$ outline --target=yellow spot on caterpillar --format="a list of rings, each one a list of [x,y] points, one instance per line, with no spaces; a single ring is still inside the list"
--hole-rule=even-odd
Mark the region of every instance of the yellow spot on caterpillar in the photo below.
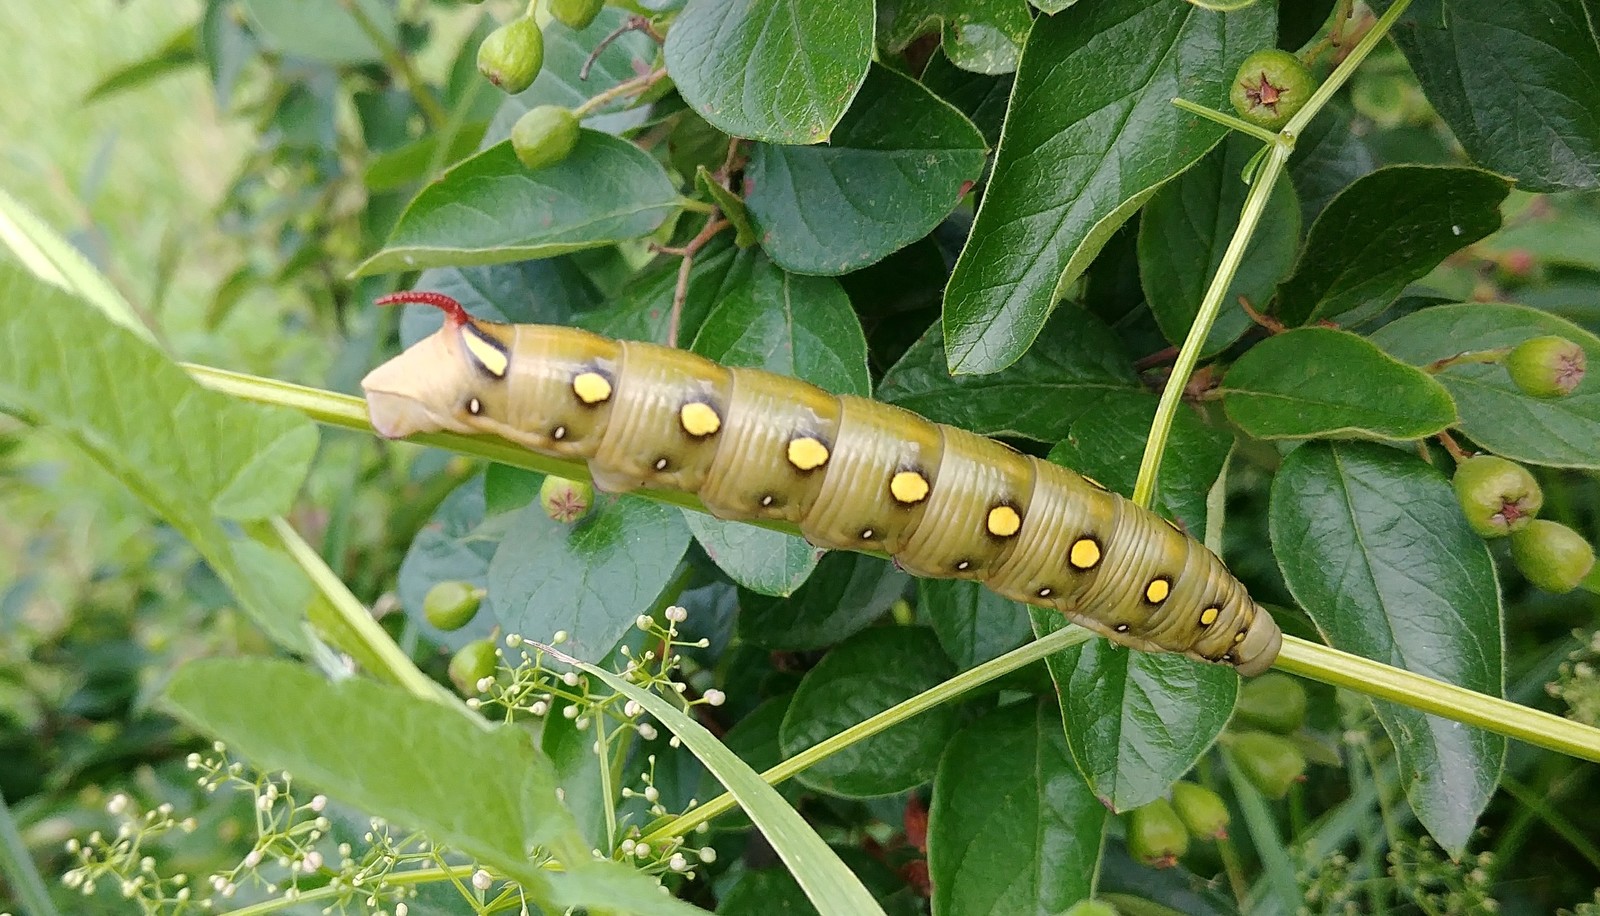
[[[1220,613],[1220,608],[1215,606],[1204,608],[1199,617],[1199,624],[1202,626],[1210,626],[1216,621]]]
[[[680,421],[683,428],[690,436],[703,437],[714,434],[720,429],[721,419],[716,410],[708,404],[700,402],[690,402],[683,405],[680,411]]]
[[[1233,642],[1237,644],[1243,641],[1246,637],[1246,631],[1239,631],[1235,636]]]
[[[499,348],[485,340],[469,327],[462,327],[462,339],[471,356],[489,373],[498,378],[504,377],[507,371],[509,361],[507,355]]]
[[[573,381],[572,386],[574,393],[583,403],[591,405],[602,403],[612,395],[612,386],[609,380],[603,375],[594,371],[586,371],[577,375]]]
[[[927,479],[917,471],[899,471],[892,477],[890,485],[891,495],[899,502],[910,505],[920,502],[927,497],[930,488]]]
[[[1155,604],[1164,601],[1170,593],[1170,581],[1164,578],[1156,578],[1151,581],[1145,590],[1145,597],[1148,602]]]
[[[803,471],[811,471],[825,464],[830,456],[828,448],[818,439],[808,436],[802,436],[789,441],[787,448],[787,459],[796,468]]]
[[[1088,483],[1095,488],[1103,491],[1107,489],[1103,484],[1093,478],[1086,475],[1079,475]]]
[[[1093,569],[1101,559],[1101,547],[1093,538],[1081,538],[1070,547],[1069,560],[1074,567],[1083,570]]]
[[[1013,507],[1006,505],[999,505],[990,510],[987,517],[987,529],[989,533],[998,537],[1009,537],[1015,535],[1020,528],[1021,522],[1021,516]]]

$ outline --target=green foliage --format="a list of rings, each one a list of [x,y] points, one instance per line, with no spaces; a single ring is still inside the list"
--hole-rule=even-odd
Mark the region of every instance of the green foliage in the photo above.
[[[333,912],[719,912],[922,913],[1467,911],[1572,906],[1600,883],[1600,840],[1578,811],[1586,765],[1549,752],[1509,753],[1503,734],[1600,760],[1593,609],[1600,390],[1582,371],[1600,346],[1600,122],[1600,42],[1584,6],[1567,0],[1256,3],[1033,0],[661,0],[520,5],[207,1],[192,25],[76,69],[95,114],[186,79],[239,124],[224,178],[194,187],[218,215],[176,224],[161,243],[101,231],[94,195],[126,171],[91,169],[46,220],[0,195],[0,411],[0,626],[0,874],[0,909],[40,910],[37,871],[68,876],[50,891],[62,912],[111,912],[129,896],[153,913],[334,907]],[[357,379],[441,325],[436,309],[373,310],[369,300],[405,287],[452,295],[480,319],[575,326],[880,399],[1076,469],[1157,512],[1224,558],[1288,633],[1279,673],[1244,683],[1229,669],[1119,647],[964,580],[914,580],[883,557],[817,550],[788,526],[711,519],[691,494],[594,495],[582,466],[483,437],[437,434],[418,447],[316,430],[306,419],[362,430]],[[1299,112],[1248,125],[1225,113],[1241,62],[1255,51],[1298,63]],[[316,389],[174,363],[174,357],[254,368]],[[1534,711],[1542,689],[1573,722]],[[47,228],[80,209],[93,223]]]

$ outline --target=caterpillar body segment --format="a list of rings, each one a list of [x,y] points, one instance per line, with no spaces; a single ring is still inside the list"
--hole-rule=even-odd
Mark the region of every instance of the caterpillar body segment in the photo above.
[[[717,517],[780,519],[795,523],[811,543],[830,548],[885,551],[916,576],[975,579],[1010,599],[1057,609],[1073,621],[1116,642],[1149,651],[1179,652],[1253,675],[1270,668],[1282,642],[1279,629],[1210,550],[1155,515],[1067,469],[1017,452],[1001,443],[869,399],[832,395],[801,381],[753,369],[727,368],[685,351],[642,343],[613,341],[575,328],[481,322],[431,294],[400,294],[391,301],[427,301],[447,310],[445,327],[371,372],[363,381],[374,429],[390,438],[437,430],[496,435],[542,453],[587,461],[596,486],[616,493],[642,487],[691,491]]]

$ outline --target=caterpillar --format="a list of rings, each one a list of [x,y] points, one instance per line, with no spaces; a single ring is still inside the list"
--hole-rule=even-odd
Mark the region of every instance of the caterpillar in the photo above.
[[[617,341],[570,327],[492,323],[471,317],[457,301],[439,293],[403,292],[378,299],[379,304],[426,303],[445,311],[443,328],[371,371],[362,381],[372,427],[388,439],[441,430],[494,435],[542,454],[587,461],[596,486],[611,493],[651,487],[689,491],[720,519],[786,519],[818,547],[886,552],[914,576],[974,579],[1009,599],[1056,609],[1073,621],[1122,645],[1233,666],[1247,677],[1269,669],[1281,646],[1281,630],[1212,552],[1162,518],[1066,468],[1018,452],[1004,444],[870,399],[832,395],[805,382],[753,369],[728,368],[681,349]]]

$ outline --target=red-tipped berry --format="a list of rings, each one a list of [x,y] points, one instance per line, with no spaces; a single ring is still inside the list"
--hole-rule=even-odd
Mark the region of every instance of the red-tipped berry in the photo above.
[[[588,513],[594,502],[594,491],[590,482],[570,480],[551,475],[545,478],[538,493],[541,506],[550,518],[565,525],[579,520]]]
[[[1230,99],[1239,116],[1250,123],[1272,130],[1279,130],[1301,109],[1315,90],[1317,82],[1307,67],[1292,53],[1276,49],[1253,52],[1241,65],[1232,83]]]
[[[1481,536],[1487,538],[1501,537],[1526,527],[1541,510],[1543,497],[1542,489],[1529,471],[1521,465],[1495,455],[1478,455],[1460,463],[1451,482],[1469,525]]]

